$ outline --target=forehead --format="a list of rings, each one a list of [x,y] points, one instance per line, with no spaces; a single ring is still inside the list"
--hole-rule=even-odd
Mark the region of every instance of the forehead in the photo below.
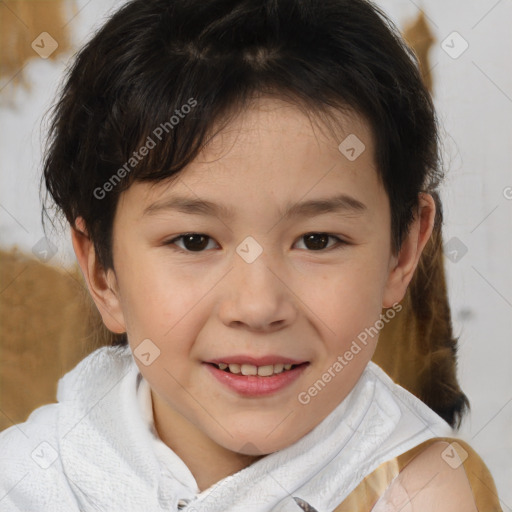
[[[307,144],[315,142],[320,145],[338,146],[348,135],[358,133],[361,139],[365,139],[365,144],[373,148],[373,139],[370,127],[363,117],[352,110],[347,109],[343,112],[330,108],[326,108],[321,111],[313,111],[300,104],[292,103],[288,100],[277,97],[261,96],[263,97],[251,98],[241,111],[225,125],[222,119],[213,124],[211,131],[215,135],[208,137],[199,158],[221,158],[227,150],[241,148],[245,152],[249,145],[257,141],[261,142],[270,132],[275,143],[274,148],[279,149],[280,140],[284,141],[290,133],[301,136]]]
[[[309,210],[313,213],[322,209],[321,205],[310,205],[313,199],[336,198],[337,206],[356,213],[363,210],[368,202],[375,202],[375,195],[382,192],[374,160],[374,149],[371,131],[364,119],[355,114],[338,114],[337,118],[326,124],[294,105],[275,98],[262,98],[253,101],[209,139],[193,162],[167,182],[145,183],[135,182],[121,197],[122,206],[133,210],[133,218],[142,218],[153,215],[164,203],[182,205],[175,211],[201,213],[232,218],[243,209],[266,206],[281,217],[288,213],[300,213],[300,208],[293,204],[310,200]],[[307,213],[308,207],[302,209],[302,213]]]

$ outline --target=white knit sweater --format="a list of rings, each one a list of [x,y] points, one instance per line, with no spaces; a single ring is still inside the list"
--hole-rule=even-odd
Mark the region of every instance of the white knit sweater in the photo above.
[[[316,427],[297,442],[280,451],[270,454],[200,493],[194,477],[182,459],[158,438],[154,429],[149,386],[138,370],[129,348],[102,347],[89,355],[58,382],[57,403],[37,408],[24,423],[12,426],[0,433],[0,512],[146,512],[169,511],[198,512],[299,512],[304,509],[299,504],[305,502],[319,512],[331,512],[357,485],[362,479],[382,463],[433,437],[450,437],[454,433],[449,425],[415,396],[396,384],[374,363],[370,362],[350,394]]]

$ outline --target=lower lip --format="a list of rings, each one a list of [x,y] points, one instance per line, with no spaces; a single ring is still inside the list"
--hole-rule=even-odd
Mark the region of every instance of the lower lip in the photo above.
[[[276,392],[288,386],[298,378],[309,364],[309,363],[302,364],[289,370],[270,376],[265,377],[254,375],[245,376],[240,374],[234,374],[221,370],[214,365],[209,363],[203,363],[217,380],[231,389],[240,394],[246,396],[265,396]]]

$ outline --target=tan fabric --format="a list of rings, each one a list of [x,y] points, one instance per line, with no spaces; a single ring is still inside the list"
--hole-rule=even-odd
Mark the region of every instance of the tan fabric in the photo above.
[[[90,298],[77,268],[67,271],[44,264],[33,258],[15,251],[8,253],[0,250],[0,430],[24,421],[35,408],[56,401],[57,381],[91,351],[89,344],[91,333],[88,312]]]
[[[32,84],[27,81],[23,70],[29,59],[36,59],[41,58],[31,45],[34,41],[40,46],[35,48],[43,53],[44,57],[54,61],[70,50],[69,22],[78,12],[75,0],[3,0],[0,4],[0,78],[10,81],[11,87],[5,88],[2,92],[3,96],[13,97],[15,93],[15,86],[22,85],[28,89]],[[58,46],[48,55],[42,51],[51,48],[50,44]]]
[[[363,480],[333,512],[370,512],[378,500],[382,496],[393,480],[413,459],[434,443],[441,441],[453,443],[453,447],[458,453],[463,462],[463,466],[472,490],[478,512],[503,512],[499,500],[494,481],[487,467],[479,455],[464,441],[454,438],[433,438],[422,443],[409,451],[382,464]]]
[[[408,24],[403,31],[403,35],[410,47],[412,47],[417,56],[422,74],[423,80],[427,88],[432,92],[433,84],[429,54],[430,49],[436,40],[429,26],[424,12],[421,10],[416,19]]]

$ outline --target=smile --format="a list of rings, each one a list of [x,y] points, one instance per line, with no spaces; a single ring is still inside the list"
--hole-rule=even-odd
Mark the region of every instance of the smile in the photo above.
[[[280,364],[257,366],[250,364],[240,364],[234,363],[228,364],[224,363],[220,363],[215,365],[221,370],[235,374],[241,374],[247,376],[252,375],[256,375],[265,377],[280,373],[284,371],[288,371],[298,366],[299,365],[285,364],[280,363]]]
[[[293,383],[302,373],[310,363],[305,362],[299,364],[285,363],[279,363],[271,365],[257,366],[251,364],[225,363],[203,363],[210,373],[215,379],[226,387],[240,395],[247,397],[255,397],[269,395],[282,390]]]

